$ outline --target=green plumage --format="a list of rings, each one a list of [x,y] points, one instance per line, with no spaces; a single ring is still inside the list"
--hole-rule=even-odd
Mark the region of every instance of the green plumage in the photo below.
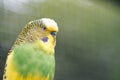
[[[30,73],[33,75],[36,73],[39,73],[41,77],[42,76],[47,77],[49,74],[50,80],[53,80],[54,74],[55,69],[54,71],[55,66],[54,55],[50,55],[46,54],[35,45],[33,44],[23,44],[25,45],[17,46],[16,47],[14,50],[15,53],[13,59],[15,62],[15,66],[17,67],[17,71],[22,75],[25,77]]]
[[[54,20],[47,18],[43,18],[41,19],[35,20],[28,23],[22,31],[16,40],[14,44],[9,53],[6,64],[5,73],[3,77],[3,80],[52,80],[54,79],[55,65],[54,52],[54,48],[56,44],[56,34],[54,33],[58,32],[58,28],[57,24]]]

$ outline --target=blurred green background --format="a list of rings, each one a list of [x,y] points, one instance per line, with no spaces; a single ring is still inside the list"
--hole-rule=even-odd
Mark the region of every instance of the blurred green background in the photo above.
[[[55,80],[120,80],[120,1],[118,0],[0,0],[0,80],[2,80],[3,70],[7,54],[13,43],[17,37],[21,30],[29,21],[45,17],[48,17],[53,19],[58,23],[59,27],[59,32],[57,38],[56,55],[56,67]]]

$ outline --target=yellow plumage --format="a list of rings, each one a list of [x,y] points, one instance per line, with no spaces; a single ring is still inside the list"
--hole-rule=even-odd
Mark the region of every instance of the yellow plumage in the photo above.
[[[52,20],[47,18],[43,18],[43,19],[32,21],[26,25],[26,26],[18,37],[15,43],[10,51],[9,55],[8,56],[6,64],[7,64],[6,68],[4,69],[6,70],[4,75],[3,80],[53,80],[54,76],[54,69],[55,65],[54,56],[54,49],[56,42],[56,32],[58,32],[58,28],[56,22],[55,22]]]

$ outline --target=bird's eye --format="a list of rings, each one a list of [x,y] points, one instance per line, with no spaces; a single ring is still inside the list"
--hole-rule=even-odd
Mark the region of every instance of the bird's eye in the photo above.
[[[50,35],[56,36],[57,34],[58,33],[54,31],[50,33],[52,34]]]
[[[42,27],[42,30],[46,30],[47,28],[46,27]]]

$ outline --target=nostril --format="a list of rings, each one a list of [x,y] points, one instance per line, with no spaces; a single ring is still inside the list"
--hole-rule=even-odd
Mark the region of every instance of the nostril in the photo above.
[[[52,34],[50,35],[56,36],[57,34],[58,33],[54,31],[50,33]]]

